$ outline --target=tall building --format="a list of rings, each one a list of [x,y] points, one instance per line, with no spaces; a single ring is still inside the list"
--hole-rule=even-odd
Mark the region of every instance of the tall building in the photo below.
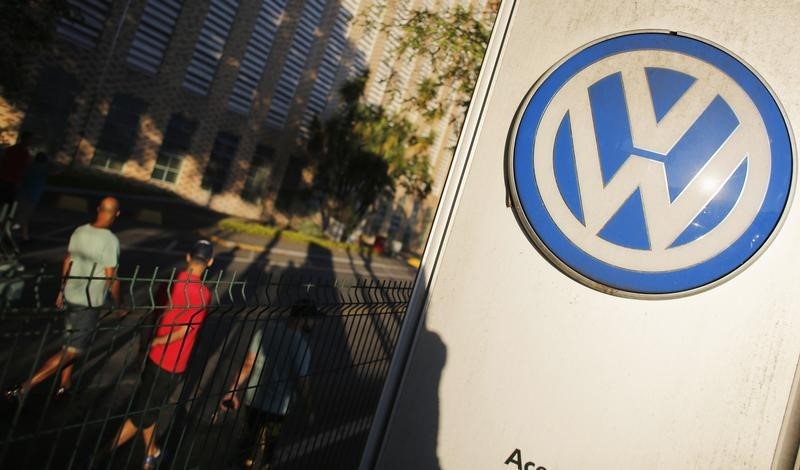
[[[225,213],[257,219],[280,213],[275,204],[293,200],[293,192],[307,180],[304,148],[313,116],[331,114],[338,104],[336,93],[343,82],[368,69],[372,73],[366,89],[366,100],[397,111],[402,95],[412,93],[420,77],[431,67],[417,58],[395,57],[400,28],[381,30],[355,18],[365,18],[385,24],[398,24],[413,7],[444,8],[457,2],[444,0],[174,0],[68,0],[76,15],[59,20],[53,49],[34,64],[36,81],[30,87],[30,99],[21,111],[21,127],[34,130],[41,144],[61,161],[112,172],[168,189],[187,199]],[[410,203],[399,196],[397,201],[385,201],[373,228],[399,239],[400,225],[408,244],[425,224],[421,202]],[[435,173],[434,193],[438,196],[445,176],[456,131],[447,117],[434,126],[438,136],[430,159]],[[390,74],[401,94],[386,92]]]

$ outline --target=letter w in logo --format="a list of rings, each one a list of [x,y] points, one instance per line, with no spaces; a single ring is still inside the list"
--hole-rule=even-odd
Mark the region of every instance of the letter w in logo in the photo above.
[[[559,128],[555,148],[556,170],[574,160],[573,174],[578,187],[579,200],[565,201],[589,232],[621,246],[658,251],[690,242],[713,228],[736,202],[747,175],[746,133],[740,132],[740,121],[720,94],[708,81],[665,68],[630,66],[597,81],[582,93],[572,94],[567,112]],[[721,200],[722,210],[716,210],[716,216],[697,224],[702,212],[710,204]]]

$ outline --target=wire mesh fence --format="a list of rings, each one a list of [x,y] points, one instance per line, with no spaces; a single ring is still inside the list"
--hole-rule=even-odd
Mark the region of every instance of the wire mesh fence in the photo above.
[[[5,391],[0,418],[0,467],[55,468],[141,468],[147,455],[154,456],[147,462],[161,468],[357,468],[411,293],[412,282],[314,278],[301,274],[264,272],[251,277],[208,271],[196,277],[175,269],[144,272],[139,268],[113,275],[66,276],[43,269],[16,273],[21,293],[0,303],[0,389]],[[122,303],[87,307],[93,282],[108,287],[119,281]],[[67,283],[82,285],[88,301],[54,302]]]
[[[17,205],[15,204],[0,204],[0,308],[12,301],[19,299],[21,295],[23,284],[20,278],[20,274],[24,271],[24,267],[19,261],[19,248],[13,236],[12,229],[15,219]]]

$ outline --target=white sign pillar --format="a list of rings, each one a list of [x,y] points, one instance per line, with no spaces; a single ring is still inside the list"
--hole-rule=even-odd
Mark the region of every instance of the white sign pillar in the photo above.
[[[794,182],[796,173],[791,122],[800,123],[800,5],[796,2],[744,0],[725,2],[673,0],[556,2],[505,0],[501,10],[423,262],[407,323],[364,463],[380,469],[791,468],[796,458],[799,426],[795,391],[800,344],[800,226]]]

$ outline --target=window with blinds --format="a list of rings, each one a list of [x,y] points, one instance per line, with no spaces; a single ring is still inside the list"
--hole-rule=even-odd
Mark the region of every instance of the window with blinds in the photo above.
[[[208,163],[205,169],[201,185],[201,187],[214,193],[220,192],[223,188],[227,180],[239,143],[240,137],[224,132],[219,132],[214,142]]]
[[[256,91],[266,67],[276,33],[281,23],[282,15],[287,0],[263,0],[253,32],[248,42],[237,77],[234,83],[228,105],[232,111],[243,114],[249,113],[253,101],[256,95]]]
[[[138,136],[141,116],[147,108],[147,103],[133,96],[123,94],[119,94],[114,96],[102,130],[96,146],[95,153],[92,159],[92,165],[114,170],[120,170],[125,162],[129,159],[135,145]]]
[[[390,112],[396,113],[400,110],[405,98],[409,93],[413,94],[417,90],[408,90],[412,73],[415,69],[415,57],[407,52],[400,57],[396,58],[393,65],[394,71],[391,77],[393,90],[395,91],[390,98],[391,100],[387,107]],[[399,6],[401,11],[396,19],[405,21],[410,7],[409,3],[404,3]],[[399,41],[400,35],[397,35],[395,40]]]
[[[110,10],[111,0],[67,0],[67,6],[70,11],[69,18],[60,18],[57,25],[57,33],[77,45],[88,48],[94,48],[96,45],[104,29],[106,20]]]
[[[268,190],[269,186],[270,170],[272,165],[274,153],[274,149],[267,146],[259,145],[256,149],[250,164],[250,168],[248,172],[244,187],[241,193],[241,198],[246,201],[257,203],[264,197]]]
[[[396,49],[399,43],[402,33],[398,23],[406,18],[410,5],[410,0],[401,0],[398,4],[394,19],[394,24],[387,37],[385,46],[383,50],[381,60],[376,69],[373,77],[371,77],[371,83],[366,93],[366,98],[369,103],[378,105],[382,103],[384,94],[396,60]]]
[[[365,7],[361,14],[367,16],[367,23],[373,26],[364,30],[361,36],[356,43],[356,48],[353,59],[353,65],[350,74],[350,78],[358,76],[364,73],[368,70],[368,59],[371,54],[377,38],[380,29],[377,25],[380,23],[385,11],[385,7],[377,3],[368,3]]]
[[[307,137],[308,127],[314,117],[324,111],[330,93],[336,79],[336,75],[344,50],[347,45],[347,32],[352,16],[346,8],[341,8],[336,18],[328,39],[328,43],[324,52],[322,60],[317,72],[317,76],[308,100],[301,124],[301,133]]]
[[[163,181],[169,183],[176,183],[179,174],[183,158],[190,149],[193,135],[197,127],[197,122],[192,120],[187,119],[178,114],[173,114],[167,126],[162,143],[153,171],[151,175],[151,179]]]
[[[266,120],[267,126],[278,129],[282,128],[287,118],[295,92],[303,73],[307,59],[315,40],[315,33],[324,13],[326,0],[307,0],[302,11],[299,22],[288,51],[286,60],[282,69],[275,92],[272,98]]]
[[[136,69],[152,75],[156,74],[173,33],[181,8],[181,0],[148,0],[138,23],[131,46],[128,51],[127,63]]]
[[[219,62],[222,57],[227,39],[237,11],[239,0],[210,0],[209,9],[204,20],[183,81],[183,87],[195,93],[202,95],[207,95],[215,76]]]
[[[41,144],[48,153],[54,155],[62,149],[66,137],[70,118],[75,108],[75,102],[80,93],[81,83],[77,78],[67,72],[60,66],[46,66],[40,71],[35,90],[28,105],[24,120],[20,128],[31,130],[36,137],[37,144]]]

